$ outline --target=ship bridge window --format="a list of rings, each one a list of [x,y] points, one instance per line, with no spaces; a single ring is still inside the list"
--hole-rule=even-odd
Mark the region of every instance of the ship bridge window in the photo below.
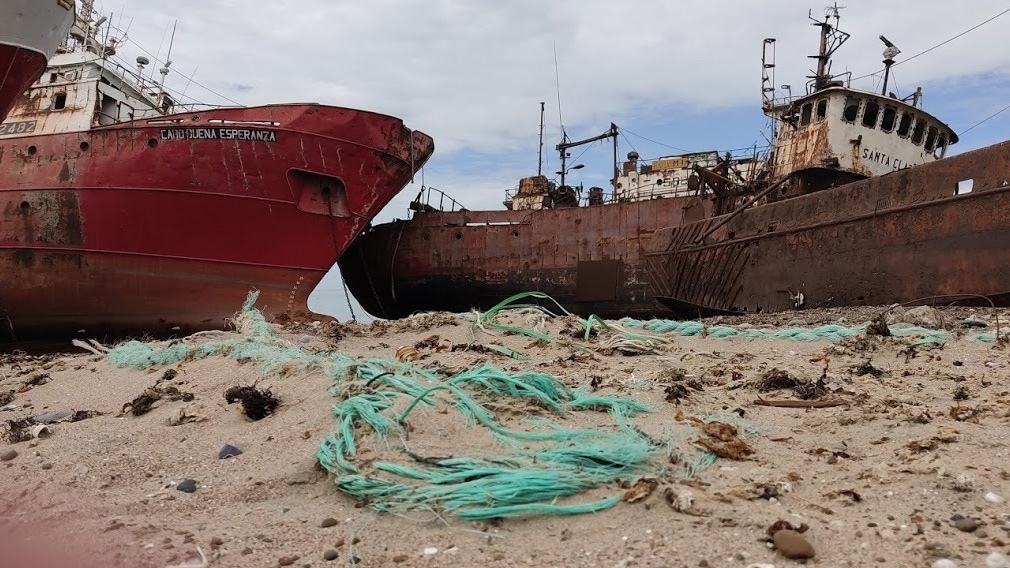
[[[872,129],[876,127],[880,106],[876,101],[869,100],[866,104],[863,115],[862,122],[863,126]]]
[[[858,97],[846,96],[842,117],[844,121],[851,122],[855,122],[857,117],[861,101]]]
[[[808,103],[802,106],[801,113],[800,126],[807,126],[811,121],[813,103]]]
[[[65,93],[58,93],[54,96],[53,103],[53,110],[61,110],[65,108],[66,104],[67,94]]]
[[[907,112],[903,112],[900,118],[897,133],[901,138],[907,138],[909,134],[911,127],[913,117]]]
[[[915,127],[914,127],[911,140],[913,144],[918,145],[922,143],[926,127],[926,122],[920,119],[916,121]]]
[[[883,110],[880,128],[883,132],[891,132],[893,129],[896,121],[897,111],[895,107],[889,105],[885,105]]]
[[[932,152],[934,149],[938,134],[938,128],[935,126],[930,126],[927,132],[925,144],[924,149],[928,152]]]
[[[945,134],[941,133],[938,138],[936,148],[934,152],[934,156],[939,159],[944,157],[947,144],[947,138]]]
[[[821,99],[817,101],[816,112],[816,120],[821,121],[825,119],[827,111],[827,99]]]

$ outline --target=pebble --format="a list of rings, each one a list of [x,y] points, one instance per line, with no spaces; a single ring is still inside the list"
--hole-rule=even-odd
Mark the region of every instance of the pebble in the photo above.
[[[815,551],[811,544],[799,533],[795,531],[787,529],[783,529],[776,532],[773,537],[773,541],[776,548],[782,556],[791,559],[805,559],[814,558]]]
[[[18,456],[18,452],[12,449],[2,453],[0,453],[0,461],[8,462],[14,460]]]
[[[423,550],[423,554],[427,556],[434,555],[438,553],[438,549],[435,547],[427,547]]]
[[[337,551],[333,549],[329,549],[324,552],[323,556],[324,560],[328,561],[332,561],[337,559],[339,555]]]
[[[947,559],[940,559],[933,562],[932,568],[958,568],[957,564],[951,560]]]
[[[987,492],[984,497],[987,502],[998,505],[1003,503],[1004,499],[999,495],[993,492]]]
[[[191,479],[187,479],[176,485],[176,489],[183,492],[188,493],[194,493],[197,489],[197,482]]]
[[[210,540],[210,544],[211,548],[215,550],[219,548],[224,542],[220,537],[214,537]]]
[[[405,554],[400,554],[393,557],[393,562],[396,563],[401,563],[405,562],[410,558]]]
[[[974,531],[978,528],[979,524],[977,520],[968,517],[964,517],[954,521],[954,526],[959,530],[970,533]]]
[[[291,556],[287,556],[281,557],[278,561],[278,566],[289,566],[293,564],[300,558],[296,555]]]
[[[251,548],[247,547],[243,549],[240,554],[243,555],[249,555],[253,553],[253,551]]]
[[[229,444],[225,444],[219,451],[218,459],[225,459],[235,457],[242,455],[242,451],[236,447]]]
[[[41,469],[46,470],[51,470],[53,467],[53,465],[54,464],[46,462],[48,463],[44,463],[41,465]]]
[[[327,528],[335,526],[339,523],[335,518],[326,518],[320,522],[320,528]]]

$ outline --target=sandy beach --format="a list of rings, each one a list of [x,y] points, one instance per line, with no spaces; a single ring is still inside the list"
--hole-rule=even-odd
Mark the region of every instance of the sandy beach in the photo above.
[[[364,324],[323,321],[271,328],[269,336],[247,329],[146,345],[152,355],[176,349],[183,359],[167,364],[122,366],[122,347],[94,354],[67,344],[66,352],[46,355],[6,354],[0,360],[0,418],[6,426],[0,444],[1,556],[38,566],[708,566],[929,566],[944,558],[962,567],[985,566],[993,553],[1010,554],[1007,380],[1007,346],[994,340],[998,315],[990,308],[894,311],[888,316],[895,336],[868,335],[863,327],[886,308],[852,308],[705,320],[669,333],[633,322],[596,326],[587,340],[584,322],[525,309],[502,312],[476,326],[473,315],[425,314],[399,321]],[[644,440],[648,454],[607,481],[569,495],[540,501],[544,515],[519,506],[517,516],[480,518],[483,506],[453,508],[445,501],[361,500],[340,491],[351,483],[320,465],[319,452],[343,436],[334,407],[351,399],[382,394],[397,376],[412,377],[428,389],[424,404],[409,408],[417,397],[397,396],[383,412],[403,418],[386,437],[360,419],[351,424],[355,450],[348,463],[367,479],[393,480],[419,495],[426,482],[395,475],[378,464],[395,463],[428,471],[463,458],[539,471],[557,466],[547,458],[548,442],[511,443],[459,409],[452,396],[479,403],[505,432],[602,431],[600,440]],[[549,375],[564,387],[557,409],[529,397],[495,399],[468,382],[449,389],[453,377],[492,367],[516,382]],[[254,387],[278,402],[259,421],[248,417],[253,403],[227,401],[232,387]],[[563,470],[575,475],[618,466],[600,459]],[[594,503],[608,503],[595,512],[571,515],[545,514]],[[617,400],[647,409],[622,415],[606,405]],[[796,532],[772,536],[785,522]],[[1010,313],[1000,312],[999,322],[1010,329]],[[366,369],[387,369],[384,376],[363,374]],[[333,361],[354,361],[335,372]],[[573,437],[569,449],[588,443]]]

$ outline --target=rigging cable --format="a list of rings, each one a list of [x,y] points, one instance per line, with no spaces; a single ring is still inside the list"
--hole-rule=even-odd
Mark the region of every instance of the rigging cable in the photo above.
[[[938,48],[975,30],[992,21],[1010,12],[1010,8],[1005,10],[976,25],[942,42],[912,56],[904,59],[893,64],[892,68],[907,62]],[[854,78],[849,82],[858,80],[875,75],[884,71],[882,68],[881,70],[858,77]]]
[[[622,133],[625,132],[652,143],[672,149],[685,153],[689,153],[689,151],[679,147],[673,146],[654,140],[648,138],[631,131],[621,126]]]
[[[1010,110],[1010,105],[1007,105],[998,111],[968,128],[957,134],[960,137],[964,135],[964,134],[999,115],[1008,110]]]

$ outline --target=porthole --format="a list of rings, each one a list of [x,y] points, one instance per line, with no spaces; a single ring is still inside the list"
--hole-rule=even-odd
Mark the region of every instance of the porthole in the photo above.
[[[156,138],[150,138],[148,142],[148,146],[151,148],[155,148],[158,146],[159,142]]]
[[[38,148],[34,145],[32,145],[27,148],[27,151],[29,155],[33,155],[37,154]]]
[[[83,151],[88,151],[90,147],[89,143],[86,141],[82,141],[80,144],[80,150]]]

